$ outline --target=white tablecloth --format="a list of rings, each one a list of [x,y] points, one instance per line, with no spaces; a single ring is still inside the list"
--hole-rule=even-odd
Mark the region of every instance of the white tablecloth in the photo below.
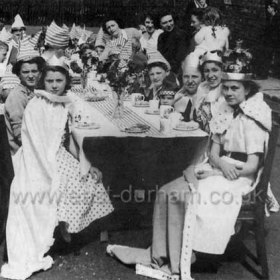
[[[85,102],[80,100],[82,99],[77,99],[76,101],[80,110],[87,114],[91,113],[91,118],[94,122],[99,124],[101,128],[95,129],[83,129],[75,127],[75,124],[73,125],[71,130],[74,139],[79,148],[79,157],[81,168],[81,172],[84,176],[89,171],[91,164],[87,159],[82,148],[84,137],[102,137],[106,136],[121,137],[155,137],[159,138],[182,137],[204,137],[208,135],[200,129],[192,131],[179,131],[173,130],[170,134],[166,135],[161,133],[159,133],[155,136],[144,133],[138,134],[132,134],[121,131],[118,127],[111,122],[108,117],[101,113],[100,107],[97,103],[93,102]],[[160,119],[159,115],[149,115],[144,113],[147,108],[141,108],[132,106],[127,100],[124,105],[138,115],[142,120],[143,118],[143,123],[149,123],[154,129],[159,131],[160,125]],[[102,102],[113,102],[109,97],[106,101],[99,101]]]

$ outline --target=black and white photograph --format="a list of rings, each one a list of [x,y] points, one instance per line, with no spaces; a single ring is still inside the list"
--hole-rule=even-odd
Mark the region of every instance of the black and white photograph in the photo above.
[[[280,0],[0,0],[0,279],[15,280],[153,280],[276,280],[280,279],[280,87]]]

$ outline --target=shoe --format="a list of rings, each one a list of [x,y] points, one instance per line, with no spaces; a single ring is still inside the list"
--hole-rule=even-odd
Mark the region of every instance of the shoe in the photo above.
[[[67,223],[65,222],[59,222],[59,226],[60,232],[62,237],[65,242],[70,243],[72,239],[71,238],[71,234],[68,232],[67,227]]]

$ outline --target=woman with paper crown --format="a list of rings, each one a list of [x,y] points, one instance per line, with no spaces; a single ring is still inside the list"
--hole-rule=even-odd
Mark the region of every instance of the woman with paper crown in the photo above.
[[[102,217],[112,212],[113,208],[101,181],[101,172],[93,166],[85,177],[81,177],[79,163],[69,151],[69,128],[68,119],[71,101],[66,95],[67,91],[70,87],[70,79],[67,66],[57,58],[53,57],[49,62],[48,66],[44,68],[41,79],[42,90],[35,90],[35,96],[28,105],[24,114],[22,129],[22,146],[17,153],[14,160],[14,167],[15,175],[11,187],[10,203],[7,224],[7,242],[8,262],[2,266],[1,277],[12,279],[28,279],[34,272],[51,268],[53,260],[47,253],[54,242],[53,233],[59,221],[64,227],[62,233],[64,237],[68,238],[66,230],[71,233],[80,231],[86,227],[93,221]]]
[[[195,105],[196,115],[195,121],[199,123],[201,128],[208,133],[210,132],[209,127],[209,122],[212,118],[218,111],[219,105],[224,99],[221,93],[222,84],[221,83],[222,79],[222,75],[223,65],[222,56],[221,52],[217,50],[212,50],[214,51],[209,51],[202,56],[201,61],[202,72],[204,77],[205,81],[200,84],[197,91],[197,100]]]

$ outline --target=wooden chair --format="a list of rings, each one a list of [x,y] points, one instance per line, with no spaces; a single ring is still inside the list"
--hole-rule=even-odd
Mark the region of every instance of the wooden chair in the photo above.
[[[0,115],[0,245],[4,239],[5,235],[6,220],[7,220],[9,200],[10,188],[11,183],[14,176],[12,161],[11,157],[9,144],[8,140],[4,115]]]
[[[237,222],[241,223],[242,229],[239,235],[242,241],[241,245],[246,258],[247,257],[253,260],[256,265],[260,266],[261,270],[261,274],[247,262],[245,258],[242,264],[259,278],[264,279],[269,279],[269,273],[267,255],[265,241],[265,229],[264,225],[265,219],[265,203],[267,195],[267,190],[274,158],[276,150],[279,132],[279,114],[275,112],[273,114],[273,125],[268,145],[268,151],[264,165],[264,169],[259,182],[253,195],[251,193],[243,199],[243,203]],[[243,240],[247,232],[249,232],[243,229],[248,229],[248,225],[252,226],[254,236],[256,245],[256,256],[250,252],[244,244]]]

